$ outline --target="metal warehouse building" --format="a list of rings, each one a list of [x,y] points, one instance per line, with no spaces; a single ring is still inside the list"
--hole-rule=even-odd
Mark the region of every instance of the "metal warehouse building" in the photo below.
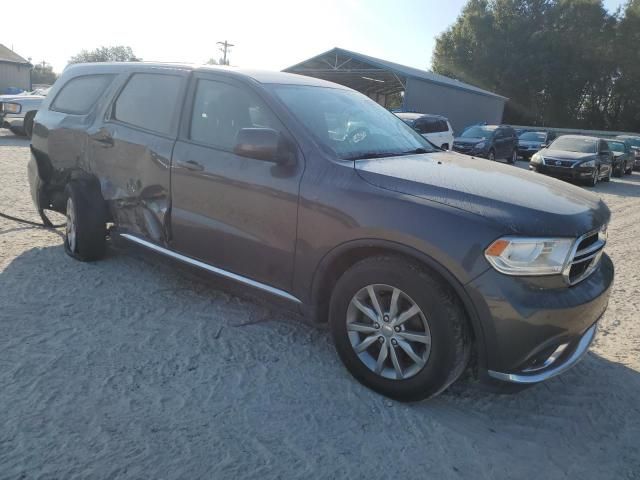
[[[443,115],[449,119],[455,131],[459,132],[467,126],[479,123],[498,124],[502,122],[504,108],[507,98],[448,77],[402,65],[339,48],[338,47],[288,68],[284,71],[328,80],[354,89],[368,96],[387,108],[393,105],[392,101],[401,95],[402,103],[401,110],[406,111]]]
[[[0,94],[10,87],[14,87],[26,90],[31,90],[31,70],[32,66],[30,62],[0,43]]]

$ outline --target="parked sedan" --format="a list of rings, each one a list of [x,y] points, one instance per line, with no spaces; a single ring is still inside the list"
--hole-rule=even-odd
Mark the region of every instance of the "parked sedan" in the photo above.
[[[559,137],[548,147],[533,155],[529,166],[531,170],[561,179],[579,182],[594,186],[601,180],[609,182],[612,174],[613,155],[606,141],[595,137],[569,135]]]
[[[620,135],[615,138],[624,141],[630,144],[631,148],[634,153],[635,157],[634,170],[640,170],[640,137],[638,136],[624,135]]]
[[[550,144],[555,138],[555,134],[551,132],[541,131],[528,131],[520,134],[518,141],[518,156],[526,160],[530,160],[531,157],[540,150]]]
[[[621,177],[625,174],[631,174],[634,167],[635,156],[629,144],[625,141],[606,140],[613,155],[613,174],[617,177]]]

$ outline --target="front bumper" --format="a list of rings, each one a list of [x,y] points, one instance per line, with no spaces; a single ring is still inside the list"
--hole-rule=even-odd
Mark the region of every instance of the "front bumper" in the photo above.
[[[465,287],[476,306],[483,330],[485,364],[481,364],[481,378],[485,380],[524,384],[537,383],[562,373],[577,363],[587,350],[595,333],[595,325],[606,309],[614,276],[614,268],[609,256],[603,254],[600,264],[590,276],[576,285],[569,287],[551,277],[540,277],[536,279],[507,276],[490,269]]]
[[[528,148],[518,147],[517,151],[518,155],[519,156],[525,158],[529,158],[539,151],[539,148]]]
[[[529,168],[530,170],[556,178],[571,181],[588,181],[593,175],[595,167],[562,167],[547,165],[530,163]]]
[[[24,124],[24,114],[12,114],[4,113],[0,115],[0,128],[23,128]]]

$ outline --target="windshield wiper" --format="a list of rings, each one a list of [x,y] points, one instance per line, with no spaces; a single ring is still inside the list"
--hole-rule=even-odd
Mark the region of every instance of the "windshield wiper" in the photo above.
[[[426,153],[430,153],[431,151],[421,147],[415,149],[407,151],[399,152],[366,152],[347,157],[346,156],[345,160],[359,160],[392,157],[409,155]]]

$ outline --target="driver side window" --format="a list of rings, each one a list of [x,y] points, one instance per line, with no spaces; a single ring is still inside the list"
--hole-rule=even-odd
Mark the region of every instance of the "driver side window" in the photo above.
[[[283,130],[280,123],[275,116],[262,100],[253,92],[222,82],[204,79],[200,79],[197,84],[194,100],[189,136],[191,140],[218,148],[223,150],[232,151],[235,145],[238,132],[244,128],[270,128],[280,132]]]

